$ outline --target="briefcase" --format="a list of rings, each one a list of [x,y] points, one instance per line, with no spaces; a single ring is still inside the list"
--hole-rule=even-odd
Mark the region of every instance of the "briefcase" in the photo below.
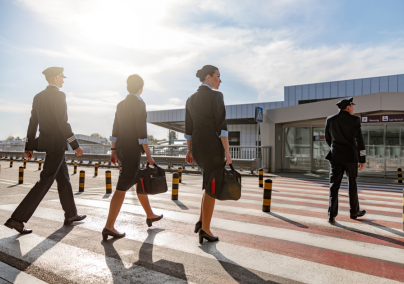
[[[155,163],[152,169],[147,162],[146,168],[139,171],[138,176],[139,176],[138,180],[138,184],[136,188],[138,194],[153,195],[167,192],[168,188],[166,180],[165,171]]]
[[[226,164],[224,164],[223,168],[217,169],[211,172],[211,173],[206,191],[207,194],[212,197],[219,200],[239,200],[241,196],[241,176],[238,172],[234,170],[232,164],[230,164],[230,171],[225,169]]]

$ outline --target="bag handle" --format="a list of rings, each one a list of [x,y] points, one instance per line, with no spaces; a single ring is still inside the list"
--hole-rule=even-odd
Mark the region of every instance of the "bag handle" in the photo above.
[[[235,170],[232,164],[229,164],[230,167],[232,171],[236,171]],[[226,166],[226,162],[224,162],[224,168]]]

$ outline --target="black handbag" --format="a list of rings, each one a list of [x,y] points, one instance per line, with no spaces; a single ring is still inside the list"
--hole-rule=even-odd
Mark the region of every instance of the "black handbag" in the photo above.
[[[149,164],[147,162],[146,168],[139,171],[138,176],[138,184],[136,188],[137,194],[151,195],[163,193],[167,192],[168,188],[166,180],[165,171],[154,162],[154,168],[150,168]]]
[[[211,172],[208,185],[206,189],[206,193],[210,196],[216,199],[221,200],[239,200],[241,196],[241,176],[238,172],[234,170],[232,164],[229,165],[231,169],[227,171],[225,168],[226,164],[224,164],[223,168],[217,169]]]

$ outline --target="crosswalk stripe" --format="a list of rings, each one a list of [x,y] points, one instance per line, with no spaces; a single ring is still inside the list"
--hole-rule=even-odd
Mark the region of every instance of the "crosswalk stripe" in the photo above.
[[[97,283],[127,283],[128,279],[130,283],[138,282],[139,283],[168,283],[172,282],[179,283],[187,283],[187,281],[182,280],[139,266],[133,266],[130,272],[122,275],[118,275],[118,279],[114,279],[110,270],[107,265],[106,261],[114,263],[116,267],[119,267],[118,260],[106,257],[96,253],[81,248],[58,242],[32,234],[22,237],[18,237],[15,232],[5,227],[1,226],[0,233],[3,238],[0,241],[0,247],[1,251],[19,259],[47,267],[51,268],[53,273],[61,274],[75,282],[79,279],[87,279]],[[93,263],[97,265],[91,265],[91,269],[88,269],[89,264]],[[125,266],[129,267],[133,264],[125,263]],[[33,282],[24,282],[28,284]],[[42,254],[44,249],[46,252]]]
[[[277,208],[275,207],[294,209],[315,212],[326,213],[327,209],[322,208],[318,208],[305,205],[299,205],[283,203],[278,203],[273,198],[271,208]],[[393,222],[402,223],[402,217],[399,217],[380,215],[372,213],[367,213],[366,216],[367,218],[376,220],[385,221],[389,221]],[[245,199],[241,199],[237,202],[258,205],[262,205],[262,201],[253,200]],[[192,197],[201,199],[201,194],[197,194],[185,192],[180,192],[180,195]],[[345,216],[350,216],[351,213],[340,210],[338,214]]]
[[[208,258],[214,260],[236,264],[243,267],[256,270],[289,279],[306,283],[357,283],[398,283],[400,282],[388,279],[317,263],[282,255],[222,242],[214,243],[207,243],[200,247],[196,244],[196,238],[186,235],[164,231],[157,235],[154,241],[154,245],[164,247]],[[46,208],[39,208],[34,214],[38,217],[48,219],[54,219],[58,218],[60,222],[63,220],[63,211]],[[104,223],[100,223],[99,218],[91,216],[89,216],[87,221],[80,225],[80,227],[100,232]],[[140,206],[124,205],[121,211],[126,212],[130,211],[139,215],[144,215],[143,210]],[[184,220],[184,214],[176,217],[169,212],[164,211],[165,217],[173,221],[180,221],[190,223],[189,220]],[[70,253],[77,255],[82,255],[82,253],[69,247],[63,249],[63,254]],[[106,207],[109,203],[100,201],[92,205],[97,209]],[[128,238],[133,240],[144,241],[144,239],[140,239],[138,234],[128,234]],[[233,228],[239,226],[238,222],[234,223],[224,220],[230,224],[221,229],[228,229],[229,226]],[[96,257],[86,251],[86,259]],[[391,254],[389,247],[384,247],[386,255]],[[195,216],[188,214],[187,219],[192,218],[192,224],[195,220]],[[59,243],[53,249],[57,252],[56,248],[60,245],[65,246]],[[9,246],[5,245],[1,249],[3,250]],[[54,262],[58,267],[63,265]],[[108,275],[101,274],[108,279]],[[48,260],[49,256],[47,251],[46,255]],[[330,275],[335,275],[335,277],[330,277]],[[225,224],[221,223],[215,226]],[[53,257],[51,261],[55,261]],[[100,203],[105,203],[104,206]]]

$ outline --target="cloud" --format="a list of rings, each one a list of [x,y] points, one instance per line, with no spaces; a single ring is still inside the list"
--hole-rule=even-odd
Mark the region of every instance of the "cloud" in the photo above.
[[[127,95],[116,91],[129,74],[138,73],[144,78],[148,92],[145,98],[148,110],[174,109],[183,108],[185,100],[195,89],[196,81],[194,72],[204,64],[214,64],[220,68],[224,82],[223,87],[227,88],[226,103],[232,104],[247,101],[278,101],[283,99],[283,86],[402,73],[402,64],[404,57],[403,41],[398,39],[394,42],[382,42],[378,44],[363,44],[341,43],[337,45],[323,44],[309,44],[327,28],[323,24],[332,9],[339,5],[316,0],[295,0],[273,1],[266,0],[248,1],[234,0],[230,1],[210,0],[199,1],[181,0],[139,1],[125,0],[109,1],[103,0],[37,1],[21,0],[17,2],[47,25],[57,27],[67,40],[59,43],[57,50],[36,42],[18,50],[67,61],[74,61],[77,69],[70,71],[104,74],[110,78],[118,77],[120,81],[108,86],[103,83],[93,84],[95,91],[77,89],[67,93],[69,116],[77,132],[88,133],[98,132],[108,137],[117,103]],[[14,98],[8,98],[1,103],[0,110],[17,112],[20,108],[9,101]],[[15,46],[10,40],[0,38],[8,46]],[[89,115],[97,124],[88,120]],[[238,87],[245,86],[248,92]]]

